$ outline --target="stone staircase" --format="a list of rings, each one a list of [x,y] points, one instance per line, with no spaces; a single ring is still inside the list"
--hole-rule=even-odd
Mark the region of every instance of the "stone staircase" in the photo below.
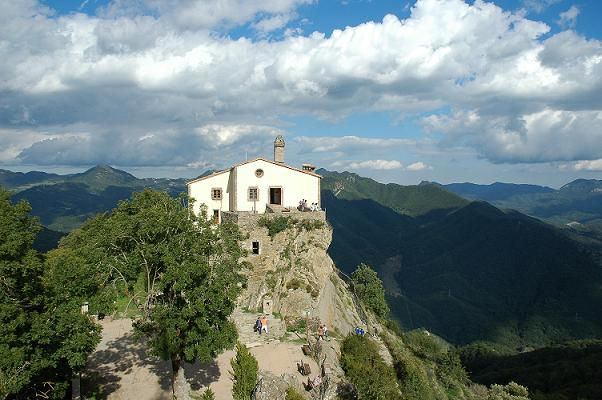
[[[260,313],[245,312],[239,308],[235,309],[230,318],[236,325],[239,335],[239,341],[249,347],[254,347],[275,342],[280,342],[281,338],[286,334],[286,330],[284,322],[272,315],[268,315],[268,333],[263,333],[260,335],[256,332],[253,329],[258,315],[263,315]]]

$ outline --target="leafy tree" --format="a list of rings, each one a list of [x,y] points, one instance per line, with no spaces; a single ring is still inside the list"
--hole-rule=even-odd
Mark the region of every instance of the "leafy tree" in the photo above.
[[[386,302],[382,282],[375,271],[369,266],[362,263],[358,267],[352,274],[351,277],[354,291],[363,303],[375,312],[378,316],[385,317],[389,314],[389,308]]]
[[[40,229],[38,222],[29,216],[30,206],[24,201],[12,206],[7,192],[0,188],[0,355],[0,398],[62,398],[66,395],[72,375],[84,367],[89,353],[93,351],[100,338],[100,328],[80,312],[81,302],[74,300],[70,301],[56,297],[57,289],[44,275],[45,268],[41,259],[32,246],[35,236]]]
[[[243,253],[239,243],[241,236],[236,226],[227,224],[214,226],[207,220],[205,209],[199,217],[193,213],[187,197],[172,198],[168,194],[147,189],[134,194],[131,200],[121,202],[112,212],[93,219],[63,240],[60,250],[64,252],[52,261],[59,264],[61,255],[72,259],[85,258],[80,268],[92,275],[91,282],[101,282],[103,287],[94,297],[99,309],[105,307],[107,293],[118,293],[129,297],[131,305],[139,308],[142,317],[134,323],[135,334],[147,337],[152,353],[172,362],[172,389],[175,395],[176,380],[182,362],[207,361],[214,358],[219,352],[233,345],[237,335],[235,326],[228,320],[243,282],[239,261]]]
[[[246,400],[250,399],[251,394],[256,385],[258,370],[258,363],[256,359],[244,345],[239,342],[236,346],[236,356],[231,360],[232,372],[234,383],[232,391],[235,400]]]
[[[363,336],[350,335],[345,338],[341,347],[341,366],[350,382],[356,387],[360,399],[371,400],[400,399],[400,394],[396,382],[396,377],[395,372],[392,367],[386,364],[380,355],[378,347],[375,343],[368,338]]]

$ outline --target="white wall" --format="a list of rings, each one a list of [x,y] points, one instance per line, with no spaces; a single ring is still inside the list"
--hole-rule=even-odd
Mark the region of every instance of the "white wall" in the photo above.
[[[208,219],[212,218],[214,209],[220,210],[220,223],[221,221],[221,211],[229,211],[229,203],[231,187],[230,182],[230,174],[228,170],[226,172],[210,177],[201,180],[188,185],[189,191],[189,196],[196,200],[193,210],[194,210],[195,214],[199,214],[201,204],[207,204],[207,209]],[[214,188],[222,188],[222,200],[212,200],[211,195],[211,190]]]
[[[296,208],[301,199],[306,199],[309,205],[315,202],[320,203],[320,178],[282,166],[274,164],[262,160],[258,160],[253,162],[236,167],[237,197],[236,195],[237,211],[253,211],[254,205],[256,211],[260,213],[265,212],[265,207],[269,200],[269,187],[282,187],[282,205],[286,207]],[[259,199],[255,205],[252,201],[248,201],[248,188],[253,186],[258,187],[259,191]],[[263,169],[264,175],[259,178],[254,174],[257,169]]]

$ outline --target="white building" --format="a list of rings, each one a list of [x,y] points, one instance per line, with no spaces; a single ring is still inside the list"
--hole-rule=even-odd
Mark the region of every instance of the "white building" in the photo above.
[[[296,210],[301,200],[306,200],[308,206],[315,203],[320,207],[320,182],[321,176],[314,172],[315,167],[306,163],[300,169],[284,164],[284,148],[285,144],[283,138],[279,134],[274,143],[274,160],[258,158],[237,164],[227,169],[188,182],[188,195],[195,199],[194,212],[199,213],[201,203],[207,206],[208,217],[221,222],[221,215],[223,211],[265,213],[267,208],[276,211]]]

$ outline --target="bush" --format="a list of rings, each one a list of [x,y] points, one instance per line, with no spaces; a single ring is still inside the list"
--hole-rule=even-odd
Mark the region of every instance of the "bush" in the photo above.
[[[201,395],[200,400],[215,400],[215,395],[213,391],[209,388]]]
[[[361,301],[377,315],[381,317],[386,317],[390,311],[385,298],[382,282],[375,271],[369,266],[363,263],[352,273],[351,278],[354,291]]]
[[[257,381],[258,367],[258,362],[245,346],[239,342],[236,346],[236,356],[231,361],[233,379],[234,383],[232,391],[233,397],[236,400],[247,400],[249,399]]]
[[[294,278],[287,282],[286,287],[287,289],[291,289],[295,290],[300,288],[302,283],[301,282],[299,279],[295,278]]]
[[[261,227],[266,227],[268,230],[268,235],[272,238],[277,234],[285,230],[294,226],[297,222],[297,221],[289,217],[280,216],[272,218],[263,216],[258,221],[258,225]]]
[[[294,388],[290,387],[286,390],[286,393],[285,400],[304,400],[304,397],[295,390]]]
[[[341,365],[347,377],[357,390],[359,398],[367,400],[396,399],[400,399],[400,394],[397,388],[395,376],[395,372],[392,367],[386,364],[380,355],[378,347],[373,341],[366,337],[351,335],[345,338],[341,347]]]
[[[491,386],[488,400],[529,400],[529,396],[528,389],[514,382],[511,382],[506,385],[499,385],[495,384]]]
[[[320,220],[316,220],[304,219],[298,225],[298,229],[301,230],[311,231],[316,229],[320,229],[324,227],[324,222]]]

